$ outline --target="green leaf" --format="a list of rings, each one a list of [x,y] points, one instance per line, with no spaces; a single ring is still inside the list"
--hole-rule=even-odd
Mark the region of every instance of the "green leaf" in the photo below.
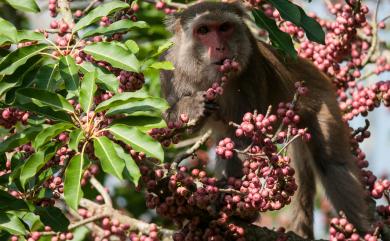
[[[74,112],[74,110],[72,106],[65,98],[58,94],[50,92],[45,90],[32,88],[25,88],[23,89],[19,89],[16,94],[26,98],[27,98],[32,102],[37,105],[42,106],[48,106],[54,109],[55,110],[61,110],[69,112]]]
[[[18,49],[12,52],[5,57],[3,59],[0,64],[0,75],[9,75],[13,73],[17,68],[25,63],[30,58],[36,55],[37,55],[48,47],[48,46],[43,44],[39,44],[37,45],[33,45],[21,48]]]
[[[114,124],[124,124],[128,126],[135,126],[140,130],[144,132],[148,131],[154,128],[165,128],[166,124],[164,120],[160,117],[140,116],[127,116],[127,117],[116,119],[111,123]]]
[[[81,106],[85,113],[89,113],[94,103],[93,98],[97,88],[95,82],[96,76],[96,72],[89,72],[85,74],[81,84],[79,100],[79,102]]]
[[[92,72],[96,71],[97,73],[97,77],[96,81],[98,84],[102,84],[106,89],[115,93],[119,92],[118,91],[119,85],[119,81],[115,78],[117,77],[107,70],[103,68],[96,66],[89,62],[84,61],[80,66],[80,70],[85,74],[88,72]]]
[[[165,100],[160,98],[149,98],[141,100],[137,101],[134,101],[118,105],[111,108],[106,112],[106,115],[127,114],[131,114],[138,111],[153,111],[161,113],[162,112],[166,110],[169,106]]]
[[[0,36],[6,39],[5,40],[5,41],[16,42],[17,40],[17,30],[15,26],[10,22],[0,17]]]
[[[297,53],[294,47],[291,37],[286,33],[282,31],[277,27],[276,22],[272,19],[268,18],[261,10],[253,10],[252,13],[254,17],[256,25],[266,30],[269,34],[270,39],[275,47],[285,52],[290,56],[295,59],[297,58]]]
[[[40,65],[41,60],[42,60],[41,56],[35,56],[31,58],[26,62],[26,63],[18,67],[16,71],[13,74],[4,76],[0,81],[0,96],[1,96],[12,90],[16,87],[18,87],[24,83],[26,79],[31,77],[31,72]]]
[[[59,78],[58,64],[48,64],[50,65],[45,65],[40,68],[35,78],[36,87],[42,89],[53,91],[55,90],[55,87]]]
[[[320,24],[314,19],[306,15],[305,11],[297,5],[289,1],[285,0],[269,0],[270,3],[277,8],[281,15],[284,20],[290,21],[299,27],[303,28],[309,40],[313,41],[318,43],[325,44],[325,34]]]
[[[0,190],[0,213],[1,211],[18,210],[28,210],[28,207],[26,203],[22,200],[14,197],[7,192],[3,190]]]
[[[24,235],[26,234],[26,230],[23,224],[19,218],[16,215],[8,213],[2,212],[0,212],[0,230],[3,230],[15,235]]]
[[[4,0],[7,2],[14,8],[21,11],[30,12],[36,13],[40,11],[40,10],[35,0]]]
[[[0,153],[4,152],[9,150],[27,143],[33,139],[37,134],[37,133],[41,131],[42,127],[33,126],[35,127],[30,127],[19,132],[9,137],[5,140],[1,142],[0,143]]]
[[[288,0],[268,0],[279,12],[281,16],[283,19],[291,22],[298,26],[302,25],[301,24],[301,15],[298,6],[292,3]]]
[[[151,57],[156,57],[160,55],[170,48],[173,44],[173,42],[169,41],[163,44],[164,45],[159,46],[157,52]]]
[[[120,158],[116,152],[114,147],[114,143],[111,140],[104,136],[102,136],[94,139],[93,143],[94,143],[95,154],[99,159],[101,163],[102,168],[105,172],[113,175],[119,178],[119,179],[123,179],[122,173],[125,166],[125,162]]]
[[[77,228],[73,230],[72,229],[73,235],[74,236],[72,240],[73,241],[83,241],[88,240],[88,238],[87,236],[90,231],[86,226],[81,226]]]
[[[321,44],[325,44],[325,33],[322,28],[320,24],[313,18],[307,16],[303,9],[299,7],[300,12],[302,17],[301,21],[301,25],[302,27],[305,31],[307,38],[310,40]]]
[[[42,56],[38,55],[29,59],[25,64],[32,63],[28,68],[23,74],[18,82],[18,84],[13,88],[7,91],[6,95],[5,96],[5,103],[9,105],[13,105],[15,104],[16,96],[16,91],[21,88],[24,88],[32,86],[36,74],[44,59]],[[20,70],[18,68],[16,71]]]
[[[29,103],[24,103],[21,105],[16,105],[20,108],[26,110],[43,115],[43,116],[56,120],[65,121],[71,123],[72,123],[72,120],[70,116],[66,112],[62,111],[56,111],[50,108],[51,107],[41,106],[37,105],[31,102]]]
[[[87,32],[83,34],[82,38],[85,38],[97,35],[108,35],[113,34],[119,32],[126,32],[133,28],[148,28],[149,26],[146,22],[142,21],[140,21],[134,22],[128,19],[124,19],[113,23],[106,27],[102,27],[102,26],[92,30],[88,31]]]
[[[65,171],[64,188],[64,197],[65,201],[72,209],[77,211],[78,205],[83,195],[83,191],[82,191],[80,182],[83,174],[83,167],[85,158],[84,154],[78,154],[73,157],[70,161],[68,166]]]
[[[31,212],[23,211],[16,211],[18,212],[13,212],[20,218],[18,219],[22,220],[26,227],[27,224],[28,229],[31,231],[36,231],[40,229],[44,228],[44,226],[42,222],[40,221],[40,217],[37,215]],[[40,238],[39,241],[42,241]]]
[[[78,146],[81,140],[84,139],[84,132],[80,129],[75,129],[77,130],[73,130],[69,135],[69,142],[68,147],[77,152],[78,150]]]
[[[107,100],[102,102],[95,108],[95,112],[100,112],[116,106],[119,105],[129,102],[140,100],[150,97],[146,92],[141,91],[138,91],[134,92],[125,92],[115,95],[111,98]]]
[[[162,61],[164,62],[156,62],[149,66],[152,68],[162,70],[160,69],[165,70],[173,70],[174,68],[173,64],[171,62],[167,61]]]
[[[88,13],[87,15],[80,19],[73,29],[72,31],[75,32],[99,20],[101,17],[106,16],[113,12],[126,8],[130,7],[129,6],[128,4],[120,1],[115,0],[101,5],[97,7]]]
[[[52,206],[50,206],[46,207],[37,207],[35,211],[33,212],[40,216],[41,221],[46,225],[51,227],[55,232],[65,232],[69,229],[68,228],[70,222],[69,221],[59,208]]]
[[[70,128],[74,127],[75,126],[69,123],[62,123],[64,122],[56,124],[55,124],[43,129],[36,137],[33,141],[32,144],[32,145],[36,151],[37,150],[52,139],[53,138],[57,136],[61,133]]]
[[[93,56],[95,60],[108,62],[110,64],[114,67],[129,71],[139,72],[140,64],[138,60],[135,55],[130,52],[125,48],[124,49],[123,44],[113,41],[111,42],[101,42],[89,45],[84,48],[84,52]]]
[[[132,157],[132,156],[126,153],[125,152],[121,146],[113,142],[115,150],[117,154],[125,163],[125,167],[123,175],[128,179],[130,179],[134,184],[136,187],[138,184],[139,179],[141,176],[141,174],[138,166]]]
[[[34,177],[38,170],[43,167],[44,163],[44,152],[40,151],[33,154],[27,159],[25,163],[22,167],[20,175],[20,181],[22,186],[26,186],[26,181],[32,177]]]
[[[64,79],[66,89],[71,92],[75,92],[78,90],[79,86],[78,66],[76,64],[74,59],[69,55],[61,57],[59,64],[59,68],[61,77]]]
[[[162,147],[160,143],[148,135],[142,132],[135,127],[131,127],[121,124],[117,124],[109,127],[109,131],[114,135],[116,139],[120,140],[128,144],[137,151],[146,153],[149,157],[154,157],[162,161],[164,160],[164,152]]]
[[[0,47],[6,46],[11,44],[14,42],[12,41],[7,37],[5,35],[1,35],[0,33]],[[0,57],[4,56],[5,55],[9,53],[6,50],[0,49]]]
[[[126,41],[125,44],[128,50],[129,50],[133,53],[135,54],[139,52],[139,48],[137,44],[134,40],[129,39],[129,40]]]
[[[34,31],[32,30],[18,30],[17,33],[17,42],[34,41],[41,41],[45,40],[45,37],[43,33]]]

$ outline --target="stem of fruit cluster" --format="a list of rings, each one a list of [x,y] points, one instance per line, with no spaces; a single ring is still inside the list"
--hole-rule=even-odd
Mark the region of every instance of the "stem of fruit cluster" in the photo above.
[[[372,34],[371,45],[366,56],[362,62],[361,66],[363,67],[369,63],[374,53],[378,43],[378,21],[377,21],[380,2],[382,0],[377,0],[376,10],[375,11],[372,23]]]
[[[101,183],[93,176],[90,178],[90,182],[102,196],[106,206],[112,207],[112,201],[108,193]]]
[[[74,24],[73,17],[71,10],[70,5],[68,0],[58,0],[57,4],[58,4],[59,11],[61,14],[63,18],[64,22],[65,22],[69,25]]]
[[[299,137],[302,136],[298,134],[296,135],[292,138],[286,143],[284,144],[282,148],[278,151],[277,155],[280,155],[289,145]],[[308,128],[303,129],[306,131],[307,129]]]
[[[195,151],[199,149],[201,145],[205,143],[211,135],[212,134],[212,130],[210,129],[208,129],[205,134],[204,133],[201,137],[193,146],[183,153],[178,155],[178,157],[174,160],[175,161],[171,164],[176,165],[174,164],[178,165],[181,161],[195,153]]]

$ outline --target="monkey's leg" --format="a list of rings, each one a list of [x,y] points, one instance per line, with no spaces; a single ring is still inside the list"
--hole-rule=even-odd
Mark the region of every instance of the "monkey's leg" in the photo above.
[[[348,220],[355,225],[359,232],[365,232],[369,230],[373,215],[368,211],[368,198],[367,193],[362,184],[361,180],[360,171],[355,163],[355,159],[351,152],[349,142],[349,135],[346,128],[339,117],[336,111],[331,112],[329,106],[323,105],[317,116],[317,121],[314,117],[309,125],[309,132],[313,135],[309,143],[317,171],[324,187],[327,195],[334,207],[338,211],[343,211],[346,215]]]
[[[295,178],[296,177],[298,188],[292,199],[292,219],[288,229],[293,231],[304,238],[314,238],[313,231],[313,218],[314,198],[316,190],[315,181],[312,164],[312,156],[308,147],[302,140],[298,139],[291,144],[288,148],[288,156],[292,158],[292,163],[296,172]]]

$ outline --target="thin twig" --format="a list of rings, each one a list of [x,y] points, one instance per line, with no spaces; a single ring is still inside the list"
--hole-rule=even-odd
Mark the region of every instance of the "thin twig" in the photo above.
[[[107,214],[99,214],[92,216],[88,218],[82,220],[78,222],[72,224],[68,226],[68,229],[71,230],[86,224],[92,222],[93,222],[108,216]]]
[[[188,7],[188,5],[186,4],[171,2],[164,2],[166,5],[177,9],[184,9]],[[152,4],[156,4],[158,2],[155,0],[144,0],[142,1],[150,3]]]
[[[195,144],[201,136],[197,136],[192,138],[182,140],[178,143],[174,145],[174,148],[177,149],[189,146]]]
[[[233,189],[219,189],[218,188],[219,192],[223,193],[232,194],[242,195],[240,196],[244,195],[245,195],[245,194],[237,190]]]
[[[364,127],[360,127],[353,131],[351,135],[354,136],[355,136],[360,133],[362,133],[368,129],[370,125],[370,123],[368,119],[365,119],[365,125]]]
[[[85,225],[92,222],[96,221],[105,217],[110,216],[104,213],[100,213],[102,214],[97,214],[95,215],[77,222],[69,225],[68,228],[68,230],[72,230],[84,225]],[[50,231],[46,232],[41,232],[40,234],[43,236],[52,235],[56,235],[57,233],[53,231]]]
[[[188,157],[194,154],[196,150],[198,150],[202,144],[204,144],[211,135],[212,134],[212,130],[210,129],[208,129],[205,134],[203,134],[201,138],[190,148],[182,154],[179,154],[175,160],[174,159],[174,163],[178,164],[183,160]]]
[[[378,22],[384,22],[390,19],[390,15],[388,16],[387,16]]]
[[[58,33],[61,31],[58,29],[44,29],[43,31],[47,33]],[[72,31],[66,31],[66,33],[70,33]]]
[[[92,0],[86,8],[82,11],[83,15],[89,11],[96,3],[100,1],[101,0]]]
[[[366,65],[371,59],[374,53],[378,43],[378,14],[380,2],[382,0],[377,0],[376,10],[375,11],[372,24],[372,31],[373,35],[371,41],[371,45],[369,50],[367,54],[363,60],[361,65],[362,67]]]
[[[106,205],[110,207],[112,207],[112,201],[108,193],[100,182],[93,176],[90,178],[90,182],[102,196]]]
[[[299,137],[302,135],[297,134],[299,135],[296,135],[292,138],[281,148],[277,154],[278,155],[280,155],[289,145]],[[308,128],[305,128],[305,132],[307,129]]]

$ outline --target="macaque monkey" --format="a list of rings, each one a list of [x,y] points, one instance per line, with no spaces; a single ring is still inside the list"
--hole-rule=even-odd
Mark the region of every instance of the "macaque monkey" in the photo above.
[[[304,237],[313,238],[313,206],[315,191],[315,173],[319,177],[331,202],[337,211],[342,211],[361,233],[370,229],[371,215],[368,209],[368,197],[361,183],[360,174],[350,149],[348,130],[342,119],[334,88],[329,78],[310,62],[301,58],[294,60],[280,54],[268,44],[256,40],[244,22],[247,16],[243,8],[237,3],[202,2],[191,6],[168,20],[168,28],[173,34],[173,47],[164,55],[164,59],[172,62],[176,68],[172,71],[163,71],[161,77],[163,94],[171,106],[165,114],[166,121],[176,121],[183,112],[191,119],[203,119],[202,126],[211,127],[217,138],[229,136],[238,144],[240,140],[234,137],[234,129],[228,125],[230,121],[240,123],[244,114],[256,110],[260,113],[265,113],[269,105],[275,106],[280,102],[291,101],[295,92],[294,83],[298,81],[305,81],[309,93],[298,101],[298,110],[301,117],[301,127],[307,127],[312,136],[310,142],[296,141],[289,148],[289,153],[296,171],[298,189],[292,201],[294,212],[293,216],[294,220],[290,229]],[[238,62],[242,68],[224,86],[224,93],[216,99],[217,109],[207,103],[204,93],[221,74],[217,68],[228,58]],[[240,159],[236,156],[234,160],[219,160],[218,165],[223,166],[223,176],[240,176]]]

